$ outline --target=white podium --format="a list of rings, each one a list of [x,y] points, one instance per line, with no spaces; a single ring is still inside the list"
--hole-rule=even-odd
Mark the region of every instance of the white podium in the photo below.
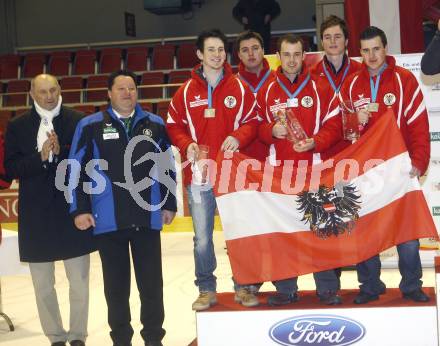
[[[336,306],[325,306],[319,303],[314,291],[300,291],[300,301],[280,308],[273,308],[266,305],[267,293],[259,294],[261,305],[255,308],[244,308],[233,301],[233,293],[223,293],[218,295],[219,303],[206,311],[196,313],[197,331],[197,346],[232,346],[321,345],[355,345],[374,346],[378,345],[395,346],[438,346],[437,309],[437,302],[434,288],[425,287],[424,291],[432,298],[428,303],[417,303],[403,299],[399,290],[391,288],[378,300],[365,305],[357,305],[352,302],[358,290],[342,290],[343,305]]]

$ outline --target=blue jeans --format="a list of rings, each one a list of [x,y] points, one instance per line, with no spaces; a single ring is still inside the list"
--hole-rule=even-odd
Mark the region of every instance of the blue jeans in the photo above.
[[[404,293],[408,293],[421,288],[422,284],[421,278],[422,276],[422,270],[419,249],[419,240],[413,240],[397,245],[397,250],[399,257],[398,265],[402,278],[398,288]],[[385,288],[385,284],[380,280],[381,266],[379,255],[376,255],[369,259],[356,265],[358,277],[358,281],[361,283],[360,288],[361,292],[374,295],[378,294]]]
[[[322,295],[330,291],[335,292],[339,291],[340,287],[339,278],[337,274],[334,269],[326,270],[312,274],[315,280],[316,290],[317,295]],[[296,277],[283,280],[273,281],[272,282],[276,288],[278,293],[285,293],[287,294],[294,293],[298,290],[297,279]],[[258,283],[246,285],[242,285],[238,284],[234,280],[234,290],[237,291],[241,288],[246,288],[253,292],[258,292],[262,284],[263,283]]]
[[[187,186],[189,207],[192,218],[195,235],[193,239],[194,245],[195,277],[196,275],[195,285],[198,286],[200,292],[211,291],[216,291],[216,278],[213,274],[216,268],[216,260],[213,241],[214,220],[216,205],[213,189],[207,186],[191,185]]]
[[[313,273],[314,278],[316,287],[316,291],[318,295],[322,295],[330,291],[333,292],[337,292],[339,289],[339,279],[337,275],[333,269],[319,272]],[[297,283],[297,277],[287,279],[283,280],[275,281],[273,283],[275,286],[278,293],[284,293],[288,294],[297,292],[298,288]]]
[[[264,283],[256,283],[243,285],[236,282],[234,278],[232,278],[234,286],[234,290],[236,293],[239,289],[244,288],[248,289],[250,292],[254,293],[258,293],[259,290],[263,284]]]

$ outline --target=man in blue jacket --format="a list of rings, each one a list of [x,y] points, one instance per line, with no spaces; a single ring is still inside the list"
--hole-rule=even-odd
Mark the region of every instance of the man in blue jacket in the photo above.
[[[132,72],[124,70],[110,74],[108,85],[109,107],[105,111],[97,113],[83,119],[77,126],[70,153],[71,172],[68,185],[72,187],[72,196],[70,212],[78,229],[83,230],[93,229],[102,263],[105,295],[108,307],[108,319],[111,330],[110,335],[115,346],[129,346],[133,335],[129,305],[130,283],[130,249],[141,302],[141,321],[144,326],[140,333],[148,346],[160,346],[165,331],[162,327],[164,316],[160,232],[163,224],[171,224],[176,212],[175,185],[175,168],[169,140],[162,119],[154,114],[143,111],[137,103],[136,77]]]

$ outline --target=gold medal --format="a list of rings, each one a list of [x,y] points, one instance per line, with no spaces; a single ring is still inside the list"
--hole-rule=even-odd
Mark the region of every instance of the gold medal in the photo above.
[[[290,108],[294,108],[298,107],[298,98],[290,98],[288,99],[287,100],[287,107]]]
[[[370,103],[368,104],[367,105],[367,111],[372,112],[378,112],[379,108],[379,103]]]
[[[204,117],[207,118],[215,118],[215,108],[206,108],[204,111]]]

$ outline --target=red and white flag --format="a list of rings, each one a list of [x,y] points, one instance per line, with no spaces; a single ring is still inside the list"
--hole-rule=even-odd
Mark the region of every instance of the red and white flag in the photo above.
[[[349,31],[349,43],[348,50],[350,56],[359,56],[359,37],[361,32],[367,27],[371,25],[381,28],[387,36],[389,53],[394,54],[424,52],[423,21],[423,1],[417,0],[345,0],[345,19],[347,23]]]
[[[216,198],[234,278],[241,284],[284,279],[304,274],[355,264],[367,259],[394,245],[415,239],[429,237],[438,238],[436,229],[417,178],[410,178],[411,161],[392,113],[389,109],[374,126],[356,142],[334,157],[320,164],[293,169],[291,164],[275,167],[257,162],[237,152],[230,159],[220,154],[216,163],[221,166],[219,178],[215,184]]]

